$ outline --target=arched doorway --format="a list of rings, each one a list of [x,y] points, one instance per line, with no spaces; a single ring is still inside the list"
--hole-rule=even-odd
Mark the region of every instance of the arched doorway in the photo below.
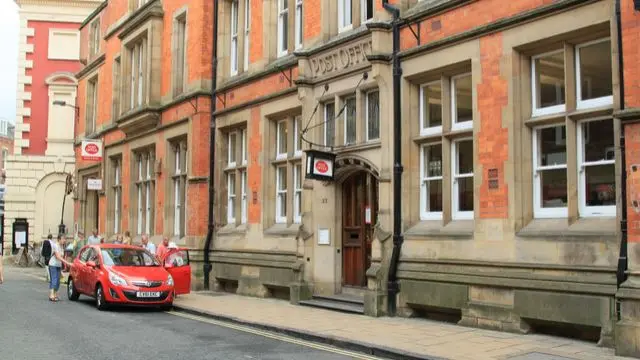
[[[378,179],[369,172],[364,170],[359,170],[344,180],[342,184],[342,280],[343,286],[352,287],[366,287],[366,271],[371,264],[371,246],[374,228],[378,211]]]

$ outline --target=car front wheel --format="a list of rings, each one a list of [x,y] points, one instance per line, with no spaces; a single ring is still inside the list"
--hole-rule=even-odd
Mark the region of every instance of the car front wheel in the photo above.
[[[96,286],[96,295],[95,293],[96,301],[96,308],[101,311],[106,310],[107,308],[107,303],[105,299],[104,291],[101,285]]]
[[[72,278],[69,278],[67,284],[67,291],[68,299],[72,301],[74,301],[78,300],[80,294],[79,293],[75,287],[75,284]]]

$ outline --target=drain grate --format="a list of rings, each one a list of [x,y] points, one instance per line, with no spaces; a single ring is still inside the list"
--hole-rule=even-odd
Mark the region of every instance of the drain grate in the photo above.
[[[530,353],[529,353],[508,358],[508,360],[573,360],[573,359],[565,357],[549,354],[537,352],[532,352]]]

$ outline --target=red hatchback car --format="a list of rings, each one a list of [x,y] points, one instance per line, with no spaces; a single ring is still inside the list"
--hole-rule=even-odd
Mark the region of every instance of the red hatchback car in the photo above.
[[[183,249],[171,249],[161,260],[142,248],[134,246],[114,244],[89,245],[82,248],[72,263],[67,286],[67,293],[69,300],[76,301],[81,294],[96,298],[96,307],[100,310],[104,310],[110,305],[125,305],[152,306],[164,308],[170,308],[176,295],[189,293],[190,289],[191,268],[189,264],[188,252]]]

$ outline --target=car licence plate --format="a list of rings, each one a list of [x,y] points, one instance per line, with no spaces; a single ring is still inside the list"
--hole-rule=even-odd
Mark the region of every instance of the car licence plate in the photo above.
[[[160,292],[137,292],[136,295],[139,298],[156,298],[160,297]]]

